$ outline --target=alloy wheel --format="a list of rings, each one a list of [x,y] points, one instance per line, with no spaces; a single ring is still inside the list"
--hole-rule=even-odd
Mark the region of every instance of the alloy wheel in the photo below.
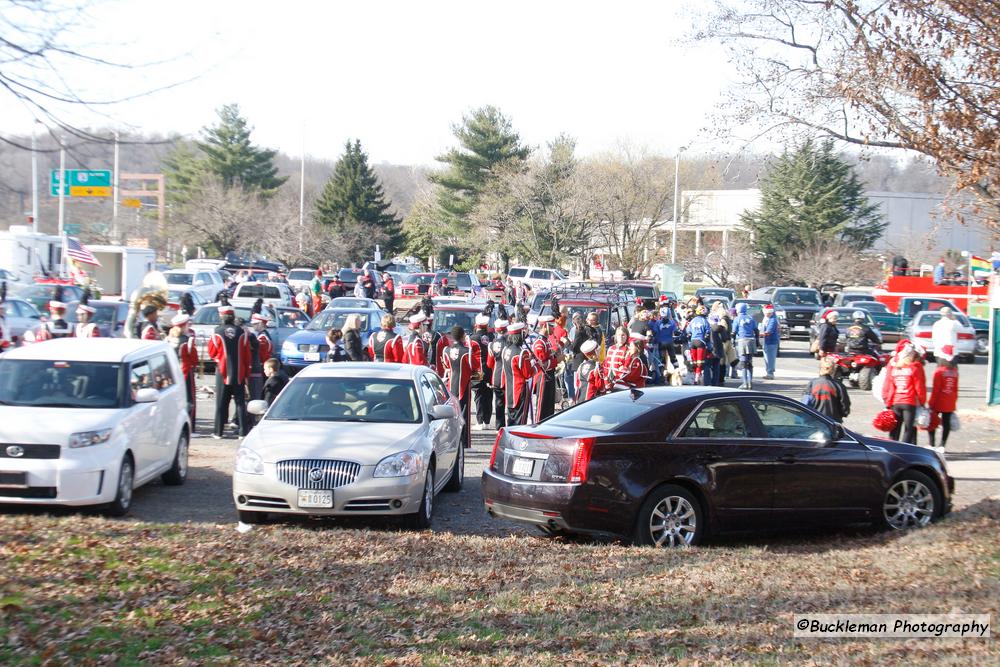
[[[118,488],[118,496],[120,499],[120,505],[124,508],[128,508],[131,503],[131,499],[133,492],[133,483],[134,475],[131,460],[125,459],[122,464],[119,477]]]
[[[888,525],[894,529],[901,530],[916,527],[926,526],[932,519],[934,515],[934,496],[929,488],[921,482],[913,479],[904,479],[895,483],[888,491],[885,498],[883,510],[885,519]]]
[[[186,477],[188,470],[189,460],[189,441],[187,435],[182,435],[178,443],[177,460],[177,465],[179,474],[182,479]]]
[[[425,481],[424,499],[425,515],[429,522],[431,518],[433,509],[433,476],[429,473]]]
[[[679,496],[666,496],[654,507],[650,516],[649,527],[650,535],[655,546],[689,546],[696,535],[697,519],[694,508],[688,500]]]

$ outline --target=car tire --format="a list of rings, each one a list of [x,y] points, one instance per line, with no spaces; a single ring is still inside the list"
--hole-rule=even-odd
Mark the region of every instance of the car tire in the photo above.
[[[980,335],[976,337],[976,354],[985,355],[989,354],[989,339],[988,335]]]
[[[634,538],[634,544],[642,546],[673,547],[698,545],[705,534],[705,522],[704,513],[700,503],[693,493],[683,487],[671,484],[665,484],[655,489],[647,498],[639,512]]]
[[[465,462],[464,447],[460,444],[458,448],[458,453],[448,481],[443,490],[447,492],[458,492],[462,489],[464,481],[464,466]]]
[[[162,475],[162,480],[165,485],[177,486],[181,485],[185,482],[188,471],[189,445],[189,437],[187,431],[183,430],[179,438],[172,467]]]
[[[890,530],[906,530],[917,527],[924,527],[942,515],[943,501],[941,492],[937,484],[924,473],[914,470],[907,470],[893,480],[883,497],[882,515],[880,521],[883,528]]]
[[[864,391],[869,391],[872,389],[875,372],[871,367],[863,367],[858,374],[858,388]]]
[[[434,501],[434,479],[433,470],[429,469],[425,477],[424,488],[420,505],[417,512],[406,516],[406,524],[409,529],[414,530],[425,530],[431,527]]]
[[[116,486],[116,495],[113,501],[106,506],[105,512],[108,516],[117,517],[124,516],[130,510],[133,493],[134,479],[134,462],[130,454],[127,453],[123,458],[120,466],[118,479]]]

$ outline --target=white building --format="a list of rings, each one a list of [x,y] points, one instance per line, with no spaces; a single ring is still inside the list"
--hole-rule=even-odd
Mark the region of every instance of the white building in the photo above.
[[[963,224],[955,213],[947,210],[942,195],[916,193],[868,192],[869,200],[878,205],[888,225],[884,235],[874,246],[877,251],[938,255],[948,250],[970,250],[981,254],[994,247],[994,233],[972,216]],[[696,255],[700,255],[706,237],[711,234],[716,240],[720,235],[723,249],[727,249],[731,234],[744,231],[739,218],[745,211],[758,209],[760,205],[760,189],[740,190],[698,190],[684,191],[681,196],[681,214],[678,226],[678,243],[685,235],[694,236]]]

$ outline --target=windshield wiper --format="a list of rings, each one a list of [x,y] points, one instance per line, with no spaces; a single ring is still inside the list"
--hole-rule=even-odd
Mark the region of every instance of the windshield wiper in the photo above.
[[[39,403],[27,404],[27,406],[34,407],[56,407],[77,408],[86,407],[76,403],[67,403],[63,402],[61,403]]]

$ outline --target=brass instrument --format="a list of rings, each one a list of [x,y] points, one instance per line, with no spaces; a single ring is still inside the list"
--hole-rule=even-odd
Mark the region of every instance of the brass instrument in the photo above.
[[[130,306],[125,325],[125,337],[130,338],[137,338],[136,323],[140,313],[147,305],[154,305],[159,310],[165,308],[168,302],[169,295],[167,283],[163,273],[156,271],[151,271],[144,277],[141,285],[133,291],[130,300]]]

